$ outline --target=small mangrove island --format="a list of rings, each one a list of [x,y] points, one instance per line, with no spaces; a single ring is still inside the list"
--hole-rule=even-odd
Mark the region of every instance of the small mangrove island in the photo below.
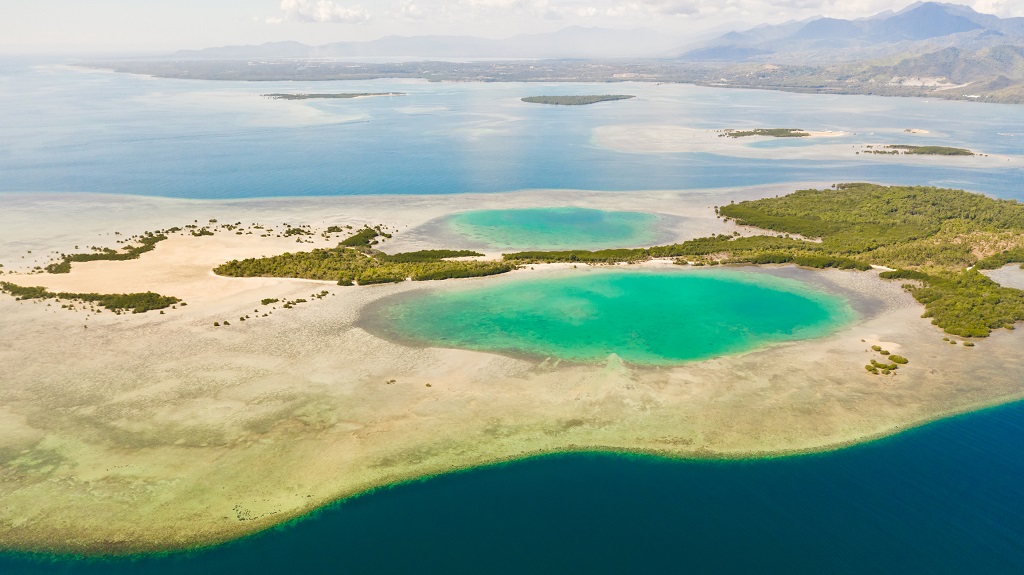
[[[521,98],[521,102],[554,105],[587,105],[601,102],[631,99],[636,96],[630,95],[580,95],[578,96],[537,96]]]
[[[902,154],[919,155],[960,156],[974,156],[978,154],[970,150],[962,148],[929,145],[925,146],[897,144],[871,149],[866,153],[896,155]],[[873,146],[865,146],[868,148],[873,148]]]
[[[281,100],[297,100],[320,99],[349,99],[365,97],[384,96],[405,96],[405,93],[397,92],[384,92],[380,93],[300,93],[296,94],[276,93],[262,94],[262,96],[270,99]]]
[[[782,128],[775,128],[763,129],[759,128],[757,129],[745,130],[725,129],[720,135],[720,137],[740,138],[747,137],[759,136],[781,138],[805,137],[810,136],[809,132],[800,129]]]

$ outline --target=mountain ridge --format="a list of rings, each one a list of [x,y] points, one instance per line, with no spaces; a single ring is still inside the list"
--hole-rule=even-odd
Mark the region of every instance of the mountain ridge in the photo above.
[[[968,6],[935,2],[917,2],[898,12],[885,11],[868,18],[852,20],[824,17],[803,22],[798,28],[791,23],[728,33],[680,53],[679,58],[686,61],[723,62],[750,62],[754,61],[796,63],[854,61],[907,53],[922,53],[948,46],[976,49],[1012,42],[1024,43],[1024,18],[1003,18],[977,12]]]

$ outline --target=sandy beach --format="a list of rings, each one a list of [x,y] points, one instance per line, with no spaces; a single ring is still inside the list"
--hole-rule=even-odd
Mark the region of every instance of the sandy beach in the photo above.
[[[738,229],[714,216],[716,202],[776,195],[815,183],[727,190],[639,192],[533,191],[465,196],[371,196],[232,201],[199,201],[78,194],[0,194],[0,280],[58,290],[110,292],[152,291],[185,299],[188,306],[130,316],[70,309],[0,295],[0,539],[4,547],[115,554],[181,548],[226,541],[294,518],[337,499],[397,481],[540,453],[580,450],[632,451],[676,457],[761,457],[832,449],[891,434],[937,418],[1024,397],[1024,333],[1001,330],[971,348],[950,344],[900,285],[867,272],[770,267],[744,269],[798,279],[848,299],[860,318],[828,337],[665,368],[628,366],[613,356],[593,366],[436,347],[414,347],[383,339],[360,327],[365,307],[395,293],[607,271],[583,266],[535,266],[491,278],[352,287],[305,280],[218,277],[210,269],[226,260],[336,245],[338,240],[307,236],[312,243],[246,233],[253,222],[267,227],[384,224],[397,231],[381,248],[390,252],[460,246],[430,222],[471,205],[474,209],[569,205],[667,214],[675,241]],[[135,261],[75,263],[70,275],[25,274],[53,254],[93,245],[116,247],[116,238],[195,222],[212,227],[241,221],[239,230],[218,229],[213,236],[174,235]],[[908,365],[887,378],[863,370],[875,343],[911,359]],[[290,309],[260,303],[263,298],[311,300]],[[642,266],[688,270],[655,260]]]

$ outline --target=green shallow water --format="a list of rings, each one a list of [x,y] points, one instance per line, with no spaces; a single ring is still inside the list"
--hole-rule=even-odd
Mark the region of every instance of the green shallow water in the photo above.
[[[660,218],[654,214],[639,212],[609,211],[571,207],[552,207],[546,208],[487,210],[470,211],[452,215],[447,222],[451,230],[478,243],[495,248],[538,249],[593,249],[650,245],[660,238],[656,232]]]
[[[746,351],[766,344],[824,336],[853,319],[854,313],[844,299],[821,292],[801,282],[760,273],[727,270],[629,271],[581,270],[568,276],[496,282],[457,290],[431,290],[386,300],[374,308],[370,324],[383,330],[385,334],[427,345],[550,357],[582,362],[604,361],[613,353],[626,362],[651,365],[672,364]]]

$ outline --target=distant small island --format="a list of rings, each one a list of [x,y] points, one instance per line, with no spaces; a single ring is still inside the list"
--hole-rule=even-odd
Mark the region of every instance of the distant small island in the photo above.
[[[943,146],[928,146],[906,145],[887,145],[882,149],[869,150],[868,153],[897,155],[900,154],[925,155],[960,156],[973,156],[978,154],[968,149]]]
[[[587,105],[605,101],[612,101],[630,99],[636,97],[632,95],[583,95],[581,96],[543,96],[525,97],[520,100],[527,103],[547,104],[552,105]]]
[[[331,99],[349,99],[362,97],[385,96],[405,96],[405,93],[397,92],[385,92],[383,93],[322,93],[294,94],[278,93],[262,94],[262,96],[272,99],[283,100]]]
[[[720,137],[738,138],[756,136],[763,136],[780,138],[801,137],[805,137],[810,136],[810,133],[800,129],[771,128],[771,129],[738,130],[730,129],[724,130]]]

